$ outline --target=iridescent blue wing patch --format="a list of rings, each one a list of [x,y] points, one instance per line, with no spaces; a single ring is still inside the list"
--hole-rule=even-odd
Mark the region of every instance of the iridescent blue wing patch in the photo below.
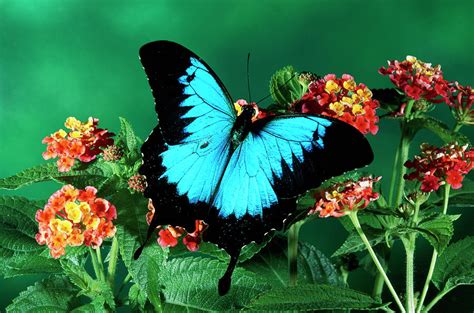
[[[148,78],[155,100],[155,108],[160,121],[142,147],[143,157],[143,164],[140,171],[147,179],[146,197],[151,198],[158,212],[150,225],[149,234],[159,225],[168,225],[183,226],[191,230],[196,219],[203,219],[217,185],[221,178],[230,157],[230,133],[236,117],[232,102],[223,85],[207,64],[187,49],[175,43],[164,41],[145,44],[140,50],[140,58]]]

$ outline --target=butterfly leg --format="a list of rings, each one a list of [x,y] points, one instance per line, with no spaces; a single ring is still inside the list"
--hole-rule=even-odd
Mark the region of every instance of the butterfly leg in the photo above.
[[[236,252],[231,254],[231,258],[229,264],[225,273],[219,281],[218,286],[218,291],[220,296],[227,294],[230,288],[231,284],[231,278],[234,270],[237,264],[240,253],[240,249],[239,248]]]

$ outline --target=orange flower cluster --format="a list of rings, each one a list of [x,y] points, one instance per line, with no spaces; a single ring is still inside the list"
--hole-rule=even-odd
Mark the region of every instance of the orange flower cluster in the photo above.
[[[367,207],[369,203],[378,199],[379,195],[378,193],[373,191],[373,184],[381,179],[381,176],[375,178],[369,177],[364,177],[356,181],[350,180],[336,184],[316,195],[316,202],[313,209],[310,210],[308,214],[314,214],[318,212],[320,217],[327,217],[331,216],[336,217],[340,217],[348,214],[352,211],[360,210]]]
[[[308,86],[308,92],[304,95],[292,105],[294,111],[303,113],[320,114],[333,117],[341,120],[357,128],[361,133],[365,134],[370,133],[374,135],[377,133],[378,129],[377,123],[379,119],[376,115],[376,110],[379,106],[378,100],[372,99],[372,93],[368,87],[361,83],[357,84],[351,75],[345,74],[341,78],[337,78],[335,74],[328,74],[323,78],[312,81]]]
[[[185,229],[181,227],[176,227],[169,225],[166,228],[158,227],[158,229],[161,228],[158,233],[159,236],[157,240],[158,244],[162,247],[175,247],[178,243],[178,239],[186,233]],[[202,234],[206,228],[206,224],[201,220],[195,220],[195,231],[192,233],[187,233],[182,240],[183,244],[186,246],[189,251],[197,251],[202,240]],[[155,209],[151,200],[149,200],[148,209],[149,211],[146,216],[147,222],[149,225],[155,213]]]
[[[58,158],[57,165],[60,172],[68,172],[74,164],[76,158],[82,162],[90,162],[95,159],[98,154],[103,150],[100,149],[113,144],[113,139],[111,138],[114,134],[103,129],[97,127],[98,123],[98,119],[90,117],[87,122],[83,123],[73,117],[69,117],[64,124],[66,128],[70,130],[69,133],[61,129],[43,139],[42,143],[47,144],[47,150],[43,154],[43,158],[46,160],[53,158]]]
[[[105,238],[114,236],[116,229],[112,222],[116,217],[116,208],[108,201],[104,199],[96,197],[97,189],[89,186],[82,190],[77,189],[70,185],[65,185],[51,196],[43,209],[36,212],[36,220],[39,224],[39,231],[36,236],[36,241],[41,245],[47,245],[53,258],[58,258],[65,254],[65,246],[79,246],[83,244],[96,248],[100,246]]]

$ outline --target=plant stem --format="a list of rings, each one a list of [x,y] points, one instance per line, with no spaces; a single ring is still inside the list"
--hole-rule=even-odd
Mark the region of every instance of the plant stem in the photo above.
[[[115,278],[116,268],[118,257],[118,241],[116,237],[113,237],[112,246],[111,246],[109,262],[108,267],[108,281],[111,288],[113,289],[114,285]]]
[[[355,210],[349,214],[349,216],[354,226],[360,237],[366,246],[370,255],[378,270],[381,274],[391,293],[401,312],[404,313],[406,312],[404,307],[397,294],[394,288],[384,270],[377,257],[366,236],[362,229],[359,221],[357,216],[357,212]]]
[[[454,288],[450,288],[448,289],[444,289],[437,295],[436,296],[426,307],[423,311],[424,312],[428,312],[437,302]]]
[[[397,207],[401,204],[403,196],[404,189],[405,183],[404,176],[406,173],[407,168],[404,165],[408,158],[409,149],[411,141],[406,134],[405,126],[401,126],[403,127],[402,132],[402,136],[400,142],[399,151],[400,151],[398,167],[398,172],[399,174],[397,188],[394,205]]]
[[[402,239],[405,248],[406,256],[406,308],[408,313],[415,313],[414,290],[414,257],[416,234],[411,232],[406,239]]]
[[[121,293],[123,289],[126,285],[132,278],[131,274],[129,272],[122,282],[117,292],[117,296]]]
[[[105,276],[103,263],[101,254],[101,250],[100,247],[98,247],[94,249],[96,251],[98,264],[100,276],[100,280],[104,281],[104,282],[106,281]]]
[[[373,289],[372,293],[372,297],[378,299],[379,299],[383,296],[382,295],[384,284],[384,279],[383,275],[379,272],[378,271],[375,277]]]
[[[433,250],[433,252],[430,264],[429,269],[425,282],[420,298],[417,310],[418,313],[421,312],[429,287],[436,264],[438,255],[437,250]],[[447,212],[448,205],[449,201],[450,185],[446,184],[444,189],[443,214],[446,214]],[[442,297],[444,294],[440,296]],[[435,302],[436,303],[439,299]]]
[[[89,252],[90,254],[93,267],[96,278],[100,280],[101,278],[100,272],[97,259],[96,254],[94,251],[90,246],[89,248]]]
[[[459,132],[459,131],[463,125],[463,123],[462,123],[458,121],[457,121],[453,129],[453,132]]]
[[[298,245],[298,240],[299,232],[302,222],[296,222],[289,228],[288,233],[288,257],[289,279],[289,285],[294,287],[297,283],[297,275],[298,271],[297,267]]]
[[[394,160],[392,169],[392,173],[390,181],[390,185],[388,202],[389,206],[393,206],[393,201],[395,186],[395,184],[397,176],[397,170],[399,161],[400,153],[400,148],[397,148],[397,149]]]

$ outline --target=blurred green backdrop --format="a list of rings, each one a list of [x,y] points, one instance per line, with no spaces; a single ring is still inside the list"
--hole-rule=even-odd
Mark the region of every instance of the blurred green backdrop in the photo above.
[[[40,140],[61,126],[69,115],[85,120],[88,116],[98,117],[102,127],[117,131],[119,115],[129,119],[140,136],[145,138],[156,123],[152,97],[138,58],[138,48],[146,42],[161,39],[175,41],[189,48],[206,60],[221,78],[235,99],[247,97],[246,66],[247,53],[251,52],[251,85],[253,98],[260,98],[268,94],[268,81],[274,70],[291,63],[299,70],[308,70],[320,73],[353,74],[358,82],[364,82],[371,88],[390,87],[389,80],[378,74],[376,69],[386,64],[386,59],[403,59],[408,53],[425,61],[441,64],[447,79],[472,85],[474,68],[474,43],[472,39],[474,7],[474,1],[333,1],[327,0],[299,1],[236,1],[137,1],[92,1],[74,0],[40,1],[0,0],[0,178],[42,162],[41,152],[45,149]],[[397,125],[392,121],[381,121],[379,134],[369,138],[374,148],[376,158],[369,170],[388,179],[398,137]],[[337,221],[326,219],[306,225],[302,232],[303,239],[312,242],[329,255],[343,242],[346,234]],[[437,311],[471,312],[474,307],[473,288],[465,287],[453,292],[437,307]],[[39,277],[22,277],[0,281],[0,308],[4,308],[22,290]],[[46,199],[58,186],[51,184],[42,184],[11,192],[0,191],[3,194],[18,194],[39,199]],[[398,245],[391,260],[393,280],[398,290],[403,291],[404,258]],[[431,252],[430,248],[421,243],[417,261],[418,288],[422,283]],[[454,241],[471,233],[473,213],[464,211],[462,220],[458,221]],[[372,282],[362,270],[357,270],[349,281],[354,288],[370,291]],[[437,114],[451,124],[450,113],[443,104]],[[422,133],[418,140],[439,143],[437,139]],[[468,135],[473,139],[473,131],[468,129]]]

